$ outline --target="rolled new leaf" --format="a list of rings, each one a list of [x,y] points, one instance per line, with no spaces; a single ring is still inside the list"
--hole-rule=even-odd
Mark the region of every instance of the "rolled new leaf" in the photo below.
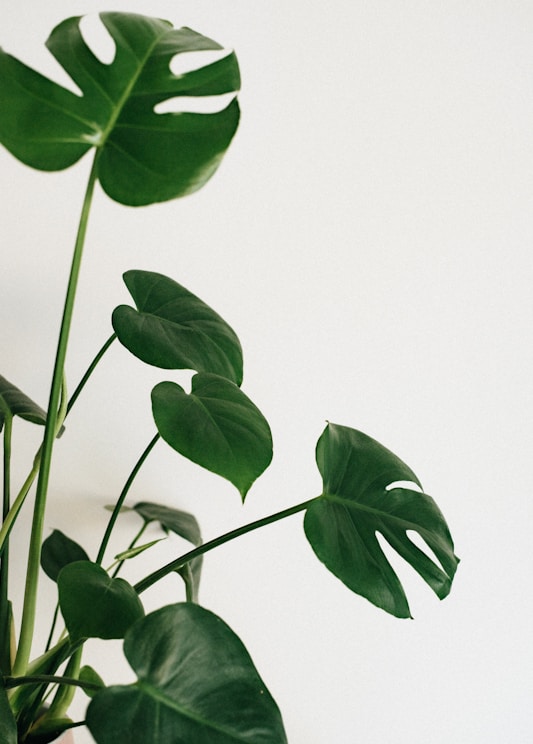
[[[155,423],[162,438],[178,452],[199,465],[227,479],[237,487],[243,500],[252,484],[270,464],[272,457],[272,440],[269,425],[259,410],[237,386],[226,379],[212,374],[197,374],[192,379],[191,393],[187,394],[178,384],[170,382],[159,383],[152,391],[152,407]]]
[[[96,693],[87,710],[87,725],[97,744],[116,744],[118,738],[126,738],[129,744],[164,744],[172,742],[193,742],[197,744],[286,744],[287,740],[278,708],[255,668],[249,655],[239,638],[220,618],[197,605],[185,603],[165,607],[145,617],[129,629],[124,642],[124,653],[138,678],[135,684],[126,686],[113,686]]]
[[[99,15],[115,43],[115,56],[110,64],[101,63],[86,44],[80,30],[80,17],[69,18],[54,28],[46,46],[83,93],[79,96],[48,79],[0,49],[0,142],[22,162],[41,170],[59,170],[71,166],[94,146],[99,150],[98,177],[103,188],[111,198],[128,205],[143,205],[179,197],[199,189],[215,172],[237,128],[240,111],[235,98],[221,111],[209,114],[187,113],[155,113],[156,106],[172,98],[213,96],[236,93],[240,84],[238,65],[234,54],[192,71],[176,75],[170,69],[171,60],[180,53],[222,49],[219,44],[188,28],[174,29],[168,21],[135,14],[109,12]]]
[[[123,579],[112,578],[99,565],[86,561],[80,561],[66,565],[60,573],[58,579],[59,602],[61,611],[71,638],[74,642],[88,638],[115,639],[124,637],[126,632],[133,622],[144,616],[144,610],[139,598],[132,586]]]
[[[123,304],[116,308],[112,317],[113,326],[119,340],[131,353],[148,364],[167,369],[186,369],[217,374],[227,378],[238,385],[242,384],[243,364],[241,345],[234,331],[220,316],[200,299],[173,280],[158,273],[136,270],[124,273],[124,281],[136,305],[136,309]]]
[[[415,489],[388,487],[398,481],[409,481],[421,485],[411,469],[395,455],[373,439],[354,429],[329,423],[317,444],[316,459],[323,481],[323,494],[308,507],[304,523],[306,535],[317,556],[329,570],[351,589],[386,611],[398,617],[411,617],[408,601],[400,581],[380,546],[375,533],[380,533],[387,541],[420,575],[442,600],[449,592],[458,563],[449,529],[437,505],[430,496]],[[438,560],[438,564],[411,541],[407,531],[417,531]]]

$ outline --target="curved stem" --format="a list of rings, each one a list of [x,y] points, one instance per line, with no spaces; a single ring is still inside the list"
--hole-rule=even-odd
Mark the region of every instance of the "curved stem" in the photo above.
[[[74,686],[80,687],[89,690],[99,691],[101,686],[93,683],[82,681],[76,678],[66,677],[54,675],[28,675],[16,677],[12,676],[7,676],[3,678],[4,685],[7,690],[19,686],[33,684],[56,684]]]
[[[106,341],[93,360],[74,391],[69,400],[67,408],[67,415],[69,413],[84,387],[100,360],[116,338],[116,334],[114,332],[110,338]]]
[[[0,560],[0,670],[10,673],[11,663],[11,616],[8,587],[9,575],[8,563],[9,559],[7,541]],[[4,422],[3,471],[3,497],[2,518],[5,519],[10,509],[10,474],[12,427],[13,419],[12,415],[6,415]]]
[[[58,410],[63,384],[65,361],[77,287],[88,221],[97,174],[98,151],[96,151],[89,177],[81,213],[78,231],[72,260],[52,379],[36,494],[33,515],[25,593],[19,644],[14,670],[18,675],[25,671],[29,659],[35,622],[36,603],[40,556],[45,511],[54,442],[57,432]]]
[[[139,595],[155,583],[170,573],[176,571],[195,558],[223,544],[254,530],[258,529],[290,516],[303,510],[307,509],[309,505],[321,497],[316,497],[299,504],[243,526],[222,535],[192,550],[167,564],[149,575],[136,584],[134,588]]]
[[[133,482],[144,462],[161,436],[157,433],[153,438],[139,458],[128,478],[120,495],[116,503],[109,521],[103,538],[100,547],[96,561],[97,564],[102,564],[105,553],[110,537],[121,508],[128,492]]]

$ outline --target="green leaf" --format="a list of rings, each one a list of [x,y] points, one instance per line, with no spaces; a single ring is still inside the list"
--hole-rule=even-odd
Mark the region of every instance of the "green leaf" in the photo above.
[[[64,620],[73,642],[87,638],[100,638],[104,639],[123,638],[127,630],[133,622],[145,614],[138,596],[132,586],[123,579],[109,577],[105,570],[96,564],[86,561],[80,561],[64,567],[58,577],[59,601]]]
[[[49,719],[45,717],[31,730],[24,740],[25,744],[48,744],[52,742],[57,742],[63,732],[75,726],[70,718],[65,717],[61,718]]]
[[[272,440],[269,426],[259,410],[236,385],[225,379],[211,374],[197,374],[192,379],[192,389],[189,395],[177,384],[170,382],[162,382],[152,390],[152,409],[157,428],[163,439],[178,452],[203,467],[226,478],[237,487],[243,500],[252,484],[270,463],[272,456]]]
[[[124,281],[138,309],[123,305],[116,308],[112,317],[113,326],[119,340],[131,353],[148,364],[167,369],[187,369],[218,374],[240,385],[242,381],[243,368],[242,351],[239,340],[233,330],[218,314],[192,293],[168,277],[152,272],[135,270],[124,273]]]
[[[154,113],[155,106],[172,98],[213,96],[236,92],[240,84],[238,65],[234,53],[199,69],[177,75],[171,72],[170,63],[174,56],[186,52],[222,49],[219,44],[188,28],[176,29],[167,21],[135,14],[108,12],[99,16],[115,42],[116,51],[112,64],[101,63],[85,43],[80,31],[80,17],[69,18],[54,28],[46,46],[83,93],[79,96],[46,78],[5,52],[0,51],[0,140],[13,155],[32,167],[45,170],[59,170],[71,166],[95,145],[99,150],[98,177],[103,188],[110,197],[124,204],[139,205],[167,200],[193,192],[201,187],[215,172],[237,128],[240,110],[234,98],[224,110],[210,114],[186,113]]]
[[[43,542],[41,550],[41,566],[49,578],[56,582],[60,571],[68,564],[78,561],[89,561],[89,557],[82,547],[58,530],[54,530],[48,538]]]
[[[414,568],[441,599],[449,593],[458,562],[453,550],[453,541],[443,516],[431,497],[414,489],[387,487],[399,481],[409,481],[420,486],[418,479],[410,468],[382,445],[359,431],[329,423],[317,444],[316,459],[323,481],[323,494],[307,508],[304,525],[306,534],[316,554],[329,570],[355,592],[365,597],[377,606],[398,617],[410,617],[410,610],[403,587],[378,542],[376,533],[380,533],[395,550]],[[437,558],[439,565],[429,557],[410,540],[407,531],[416,531]]]
[[[92,667],[88,665],[84,665],[80,670],[79,675],[79,681],[84,682],[104,688],[105,684],[100,676]],[[97,691],[89,688],[83,688],[83,690],[87,696],[91,698],[95,695]]]
[[[146,502],[141,502],[136,504],[134,508],[146,522],[158,521],[166,532],[171,531],[198,547],[202,542],[200,527],[194,515],[180,510],[172,509],[163,505]],[[178,570],[179,575],[183,578],[187,589],[187,596],[190,596],[191,600],[197,602],[203,560],[203,556],[199,556]]]
[[[11,709],[8,698],[1,675],[0,676],[0,741],[4,744],[17,744],[18,739],[16,722]]]
[[[6,416],[18,416],[32,423],[43,425],[46,423],[46,413],[41,407],[36,404],[19,389],[0,375],[0,431],[2,430]]]
[[[193,742],[197,744],[286,744],[286,737],[278,708],[257,672],[242,642],[220,618],[197,605],[185,603],[164,607],[135,624],[128,632],[124,644],[124,653],[139,679],[131,686],[114,686],[98,692],[90,703],[87,712],[87,726],[98,744],[115,744],[127,730],[129,744],[162,744],[166,742]]]

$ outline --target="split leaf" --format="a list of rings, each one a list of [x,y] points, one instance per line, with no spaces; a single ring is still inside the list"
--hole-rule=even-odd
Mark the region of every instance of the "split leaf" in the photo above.
[[[178,54],[222,49],[219,44],[188,28],[174,29],[168,21],[129,13],[106,12],[99,15],[115,45],[114,59],[109,65],[98,60],[82,37],[79,17],[68,18],[53,30],[46,45],[83,94],[78,95],[48,79],[0,49],[0,140],[10,152],[27,165],[44,170],[59,170],[71,166],[94,146],[99,150],[97,175],[103,188],[112,199],[133,206],[163,201],[188,194],[200,188],[215,172],[237,128],[240,110],[234,97],[222,111],[208,114],[176,112],[156,113],[157,106],[171,99],[235,94],[240,84],[238,65],[233,53],[197,69],[177,75],[170,70],[170,62]]]
[[[376,533],[380,533],[398,554],[413,567],[441,599],[449,593],[458,562],[453,549],[453,541],[443,516],[431,497],[413,488],[388,487],[399,481],[409,481],[420,487],[418,479],[411,469],[394,454],[377,442],[359,431],[329,423],[317,444],[316,459],[323,481],[323,494],[307,508],[304,525],[307,537],[318,557],[328,569],[350,588],[384,610],[398,617],[410,617],[409,605],[401,583],[379,544]],[[433,560],[409,539],[407,531],[417,531],[439,562]]]

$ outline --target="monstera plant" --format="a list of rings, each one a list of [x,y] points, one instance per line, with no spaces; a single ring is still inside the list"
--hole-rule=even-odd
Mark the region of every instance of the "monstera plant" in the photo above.
[[[153,272],[130,270],[123,277],[133,302],[112,312],[112,333],[69,398],[65,381],[68,341],[92,196],[97,181],[111,199],[133,207],[171,200],[199,190],[217,169],[238,127],[239,70],[234,52],[221,53],[188,72],[174,75],[169,64],[178,54],[222,49],[216,42],[188,28],[177,29],[165,20],[111,11],[100,16],[116,46],[112,63],[101,62],[83,39],[79,18],[68,18],[53,30],[46,46],[82,92],[80,96],[46,78],[4,51],[0,51],[0,141],[20,162],[45,171],[65,169],[87,155],[93,159],[74,248],[48,404],[45,411],[12,383],[0,376],[0,429],[3,433],[3,516],[0,534],[0,740],[5,744],[43,744],[57,739],[67,729],[86,725],[96,743],[109,744],[126,739],[133,744],[231,744],[282,744],[287,741],[280,713],[240,639],[220,618],[197,603],[203,556],[223,543],[300,511],[304,513],[305,536],[319,560],[347,587],[397,618],[411,616],[406,595],[376,536],[380,535],[413,567],[441,599],[448,594],[458,562],[447,525],[436,503],[423,492],[414,471],[386,448],[354,428],[329,422],[317,443],[316,460],[324,486],[321,494],[204,543],[196,517],[179,509],[146,502],[125,504],[131,485],[156,443],[162,439],[176,452],[234,484],[244,502],[250,487],[272,461],[272,435],[264,415],[242,390],[243,364],[240,342],[232,328],[208,305],[174,280]],[[73,538],[56,530],[42,541],[55,439],[69,434],[68,415],[102,356],[115,341],[144,363],[166,370],[193,370],[190,390],[164,378],[150,393],[156,432],[139,458],[112,508],[97,555],[90,556]],[[151,522],[191,543],[191,549],[132,585],[118,575],[125,561],[151,549],[140,537]],[[106,686],[97,672],[82,663],[84,643],[90,638],[123,639],[124,654],[137,678],[132,684]],[[23,483],[13,486],[10,475],[12,433],[16,418],[44,428],[44,435]],[[142,592],[173,571],[184,581],[184,600],[145,615]],[[139,516],[139,531],[108,568],[104,568],[110,536],[122,510],[131,509]],[[9,544],[28,546],[26,590],[22,607],[14,607],[10,600]],[[161,112],[157,105],[174,98],[223,95],[231,101],[215,113]],[[58,611],[49,619],[37,606],[37,585],[44,572],[57,586]],[[74,691],[81,686],[89,702],[84,721],[71,720],[68,713]],[[31,656],[37,620],[51,626],[48,643],[37,658]],[[22,532],[17,516],[35,486],[31,534]],[[413,530],[427,543],[427,554],[409,538]]]

